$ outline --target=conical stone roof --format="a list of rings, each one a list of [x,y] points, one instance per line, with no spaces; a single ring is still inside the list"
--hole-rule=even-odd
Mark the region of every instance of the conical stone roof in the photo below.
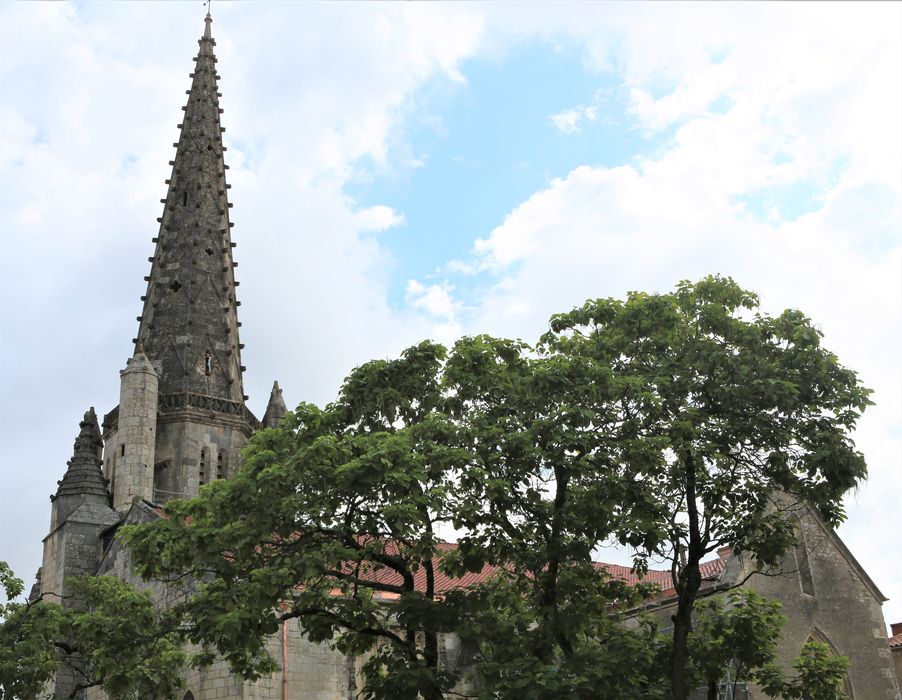
[[[158,372],[160,395],[188,392],[244,403],[236,298],[231,235],[224,161],[216,65],[210,18],[208,14],[194,70],[179,139],[168,188],[152,263],[136,343],[142,343],[145,353]]]
[[[85,414],[80,424],[80,431],[74,443],[73,455],[68,464],[68,468],[62,480],[58,482],[58,489],[52,500],[65,496],[79,496],[90,495],[101,496],[105,499],[109,498],[107,481],[101,471],[102,461],[100,456],[103,444],[96,414],[92,406]]]
[[[279,422],[287,413],[287,407],[282,396],[282,390],[277,381],[275,381],[271,393],[270,397],[262,422],[264,427],[275,427]]]

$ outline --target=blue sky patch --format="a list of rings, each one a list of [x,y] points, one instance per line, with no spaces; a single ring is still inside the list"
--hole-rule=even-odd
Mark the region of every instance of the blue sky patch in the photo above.
[[[784,183],[758,189],[733,198],[733,203],[741,204],[748,213],[761,220],[775,223],[794,220],[823,207],[825,193],[834,188],[849,165],[849,159],[845,156],[840,156],[833,159],[823,171],[807,179]],[[781,151],[771,160],[775,165],[791,162],[791,156]]]
[[[822,188],[814,181],[796,181],[796,182],[781,184],[759,189],[737,197],[733,201],[742,205],[746,211],[756,218],[773,223],[794,220],[806,214],[818,210],[822,205]]]
[[[627,163],[664,145],[672,131],[649,135],[635,128],[627,112],[627,93],[616,75],[587,71],[577,46],[532,42],[501,60],[475,59],[464,64],[465,85],[447,81],[429,86],[417,97],[404,126],[407,151],[412,161],[428,162],[428,167],[395,166],[387,173],[365,160],[357,164],[360,174],[345,190],[362,208],[383,203],[402,213],[407,223],[381,234],[380,239],[396,260],[395,288],[391,292],[392,303],[402,303],[405,282],[413,277],[425,282],[447,260],[468,258],[475,239],[486,237],[512,209],[553,180],[581,165],[613,167]],[[577,131],[561,131],[550,117],[569,110],[582,112]]]
[[[735,103],[732,97],[726,94],[722,94],[717,97],[709,104],[708,109],[711,112],[718,114],[724,114],[730,111]]]

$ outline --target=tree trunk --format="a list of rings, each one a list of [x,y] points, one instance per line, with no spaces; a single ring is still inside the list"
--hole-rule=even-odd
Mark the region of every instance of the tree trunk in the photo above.
[[[425,700],[441,700],[444,696],[438,680],[441,669],[439,669],[438,636],[434,630],[424,630],[424,646],[423,653],[426,666],[434,672],[432,687],[425,690],[423,694]],[[434,600],[435,590],[435,573],[432,559],[427,559],[424,563],[426,575],[426,589],[425,594],[430,600]]]
[[[697,560],[688,562],[680,574],[680,582],[678,586],[678,601],[677,612],[671,617],[674,623],[672,657],[671,662],[671,687],[674,700],[686,700],[690,690],[687,686],[686,669],[688,657],[688,635],[691,630],[691,616],[696,596],[701,583],[700,569]]]
[[[689,539],[686,565],[682,567],[676,582],[678,598],[677,610],[672,619],[674,624],[671,666],[671,691],[674,700],[686,700],[691,689],[687,685],[686,669],[688,658],[688,636],[692,627],[691,616],[698,591],[701,585],[701,576],[699,564],[703,555],[707,537],[702,535],[698,506],[696,499],[696,463],[690,451],[683,456],[685,473],[686,497]]]
[[[566,469],[560,465],[556,465],[554,470],[556,487],[550,531],[546,544],[546,567],[543,573],[537,572],[537,579],[543,583],[540,597],[544,630],[542,636],[543,641],[538,656],[545,664],[551,662],[555,655],[555,643],[567,659],[573,655],[573,649],[566,631],[561,628],[558,605],[558,581],[561,563],[564,516],[568,495],[569,475]]]
[[[435,672],[433,686],[423,696],[428,700],[439,700],[444,697],[438,680],[440,671],[439,666],[438,641],[438,635],[433,631],[427,631],[424,635],[425,639],[424,650],[424,657],[426,665]]]

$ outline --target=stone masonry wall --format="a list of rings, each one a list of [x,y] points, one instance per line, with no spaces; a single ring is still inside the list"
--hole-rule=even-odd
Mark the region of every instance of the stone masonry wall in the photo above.
[[[902,647],[898,647],[893,649],[891,653],[894,665],[895,673],[898,684],[902,685]]]
[[[347,657],[323,644],[314,644],[305,637],[296,619],[286,624],[288,663],[287,672],[288,698],[310,700],[348,700],[350,680],[354,673],[353,661],[350,666]],[[230,672],[225,662],[219,661],[204,669],[185,669],[186,691],[190,690],[196,700],[240,699],[245,700],[282,700],[282,671],[252,683],[244,681]],[[164,607],[171,605],[181,598],[183,592],[161,581],[144,581],[132,573],[129,552],[115,539],[104,557],[97,574],[115,576],[151,593],[157,605]],[[156,516],[144,504],[135,504],[125,522],[140,522]],[[282,636],[278,633],[268,640],[267,649],[280,666],[282,658]],[[93,690],[89,695],[90,700],[103,700],[103,694]]]
[[[807,514],[802,520],[801,532],[804,537],[798,550],[787,552],[781,570],[761,574],[753,573],[741,587],[752,589],[763,596],[780,602],[787,620],[783,627],[776,658],[787,674],[792,675],[791,665],[808,639],[829,643],[836,654],[848,657],[850,662],[847,685],[850,700],[900,700],[900,689],[894,675],[881,607],[873,589],[863,579],[841,542],[813,517]],[[720,582],[727,584],[741,581],[755,569],[749,557],[733,556],[728,561]],[[658,620],[661,629],[672,629],[671,615],[675,612],[675,600],[669,600],[660,607],[653,607],[650,611]],[[750,686],[748,700],[765,700],[766,696],[757,686]]]
[[[781,570],[767,575],[753,575],[744,586],[766,597],[780,601],[787,619],[778,648],[777,661],[791,674],[790,665],[808,639],[827,643],[836,653],[849,658],[850,665],[846,683],[850,698],[858,700],[882,699],[900,700],[899,687],[894,677],[881,605],[836,537],[810,514],[801,519],[799,546],[785,556]],[[750,697],[754,699],[766,697],[753,687]],[[747,561],[745,567],[747,571],[752,567]]]
[[[880,602],[827,530],[810,515],[802,519],[800,547],[786,556],[781,576],[752,576],[747,585],[762,595],[779,600],[787,618],[778,652],[778,661],[787,668],[798,654],[802,645],[811,638],[828,642],[837,653],[849,657],[850,663],[848,678],[852,698],[859,700],[899,700],[900,692],[894,676]]]
[[[158,424],[155,460],[154,501],[162,503],[174,497],[189,498],[198,495],[200,486],[217,478],[227,478],[236,470],[240,462],[240,451],[248,439],[240,429],[226,424],[183,420],[165,423],[161,420]]]

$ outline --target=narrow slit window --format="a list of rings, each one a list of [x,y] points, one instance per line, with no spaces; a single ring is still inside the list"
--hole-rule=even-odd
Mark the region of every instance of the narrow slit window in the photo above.
[[[120,455],[124,457],[125,455],[125,445],[124,443],[120,445]]]
[[[183,193],[183,198],[182,205],[185,206],[187,205],[188,194],[186,189]]]
[[[207,449],[203,448],[200,453],[199,472],[199,485],[205,485],[205,480],[206,454],[206,450]]]
[[[227,465],[227,461],[225,457],[225,452],[221,450],[218,454],[217,459],[217,479],[224,478],[225,472]]]
[[[804,594],[814,596],[815,591],[812,573],[809,559],[810,555],[804,533],[800,528],[798,541],[795,552],[797,560],[801,587]]]
[[[204,358],[204,371],[207,376],[211,375],[213,370],[212,357],[209,353],[205,353]]]

